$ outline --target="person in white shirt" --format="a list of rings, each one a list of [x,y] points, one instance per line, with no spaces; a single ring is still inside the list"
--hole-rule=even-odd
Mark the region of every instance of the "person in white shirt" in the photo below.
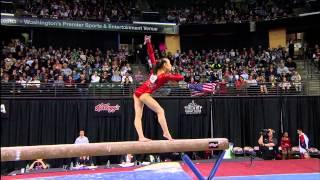
[[[241,76],[245,79],[243,80],[248,80],[249,78],[249,74],[248,76],[247,70],[244,70],[240,76]]]
[[[26,82],[23,77],[24,76],[20,76],[18,81],[15,82],[18,84],[20,84],[24,89],[26,86]]]
[[[299,73],[296,71],[294,71],[294,73],[292,77],[291,78],[292,82],[293,80],[293,84],[297,92],[298,90],[298,92],[302,91],[301,77]]]
[[[85,134],[84,130],[80,130],[79,135],[79,137],[77,137],[74,143],[75,144],[88,144],[89,142],[88,138],[85,135]],[[78,158],[77,157],[77,162],[79,162],[81,164],[87,164],[89,160],[89,156],[82,156]]]
[[[282,75],[290,74],[290,72],[288,68],[283,64],[285,63],[281,63],[277,69],[277,74]]]
[[[122,76],[122,79],[121,84],[124,84],[126,82],[126,78],[128,78],[129,82],[132,83],[133,83],[133,79],[131,75],[130,77],[130,75],[127,71],[127,74],[126,72],[124,76]]]
[[[289,90],[291,86],[290,82],[287,81],[286,77],[284,77],[283,76],[282,81],[279,85],[279,86],[282,90],[287,91]]]
[[[89,141],[87,137],[86,138],[84,130],[80,130],[79,134],[79,138],[78,136],[76,140],[75,139],[75,144],[85,144],[89,143]]]
[[[299,149],[301,157],[301,158],[305,159],[309,158],[308,150],[309,148],[309,139],[306,134],[301,130],[303,129],[298,129],[297,132],[299,136],[298,143],[299,141]]]
[[[122,77],[120,75],[120,71],[117,69],[113,71],[113,74],[111,78],[111,81],[115,83],[121,83],[122,79]]]
[[[100,81],[100,76],[97,75],[99,74],[95,71],[93,75],[91,77],[91,83],[99,83]]]
[[[256,79],[252,77],[254,76],[250,75],[248,80],[246,80],[247,84],[250,86],[257,86],[258,84]]]
[[[28,80],[27,86],[29,87],[33,87],[40,88],[40,81],[36,78],[35,74],[29,82]]]

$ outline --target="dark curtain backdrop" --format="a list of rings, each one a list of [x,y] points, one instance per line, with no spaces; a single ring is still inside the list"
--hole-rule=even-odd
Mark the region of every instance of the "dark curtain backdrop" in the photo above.
[[[306,133],[309,138],[309,142],[311,146],[316,146],[318,149],[320,146],[320,96],[315,97],[284,97],[283,100],[284,127],[284,130],[289,132],[291,136],[294,144],[298,144],[298,136],[296,131],[299,127]]]
[[[160,98],[158,101],[165,111],[169,128],[174,138],[206,138],[211,136],[211,106],[212,108],[213,133],[214,137],[225,137],[238,146],[243,146],[247,145],[252,146],[256,145],[260,130],[264,128],[272,128],[277,132],[276,137],[280,137],[281,133],[281,121],[282,119],[284,131],[288,131],[294,145],[297,145],[297,139],[296,128],[302,128],[309,137],[312,145],[319,148],[320,144],[320,110],[320,96],[312,97],[298,96],[300,97],[289,96],[291,97],[216,97],[204,99],[204,98],[195,99],[191,98]],[[134,115],[133,102],[131,98],[126,98],[118,100],[98,99],[21,99],[5,99],[0,102],[6,106],[7,114],[1,114],[1,147],[49,144],[58,144],[73,143],[78,135],[80,129],[84,129],[91,143],[92,142],[104,142],[136,140],[137,136],[134,126]],[[145,106],[143,117],[143,125],[145,136],[154,139],[163,139],[161,130],[157,120],[156,114]],[[94,115],[93,110],[94,106],[101,102],[110,102],[114,105],[117,104],[121,107],[118,112],[100,116]],[[202,106],[202,114],[190,115],[185,114],[184,108],[193,101],[198,105]],[[2,163],[2,171],[15,169],[25,167],[27,162],[23,161]],[[94,161],[99,164],[106,164],[108,159],[115,164],[120,159],[114,157],[95,157]],[[55,167],[70,163],[70,159],[60,159],[56,160],[47,160],[51,165]]]
[[[279,132],[280,128],[281,110],[281,98],[272,98],[257,97],[253,98],[222,98],[214,99],[213,104],[214,116],[213,114],[214,137],[228,137],[230,141],[235,143],[235,146],[256,145],[260,130],[266,128],[271,128]]]

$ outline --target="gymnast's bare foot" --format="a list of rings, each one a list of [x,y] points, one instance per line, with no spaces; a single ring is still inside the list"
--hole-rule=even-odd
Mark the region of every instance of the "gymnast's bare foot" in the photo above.
[[[171,141],[175,140],[172,138],[170,134],[163,134],[163,138],[164,137],[170,141]]]
[[[152,140],[144,137],[143,138],[138,138],[140,139],[137,141],[143,142],[147,142]]]

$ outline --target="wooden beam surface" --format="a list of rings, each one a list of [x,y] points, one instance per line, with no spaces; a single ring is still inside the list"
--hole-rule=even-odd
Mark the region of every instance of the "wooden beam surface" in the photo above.
[[[118,142],[91,143],[89,144],[67,144],[49,145],[27,146],[3,147],[1,149],[1,162],[8,161],[30,160],[41,159],[46,159],[67,158],[85,156],[102,156],[111,155],[138,154],[156,153],[177,152],[197,151],[216,150],[224,150],[228,148],[229,144],[228,139],[224,138],[211,138],[207,139],[178,139],[173,141],[163,140],[155,140],[147,142],[130,141]]]

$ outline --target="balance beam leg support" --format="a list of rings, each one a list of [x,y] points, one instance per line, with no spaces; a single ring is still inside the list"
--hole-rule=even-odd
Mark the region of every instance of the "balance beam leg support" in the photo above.
[[[186,164],[192,171],[197,177],[199,180],[205,180],[205,178],[203,176],[194,164],[187,154],[184,154],[182,157],[183,160]]]
[[[224,156],[225,152],[225,150],[221,151],[220,150],[218,157],[218,158],[215,163],[213,168],[210,173],[208,178],[209,180],[213,179],[219,167],[220,166]]]

